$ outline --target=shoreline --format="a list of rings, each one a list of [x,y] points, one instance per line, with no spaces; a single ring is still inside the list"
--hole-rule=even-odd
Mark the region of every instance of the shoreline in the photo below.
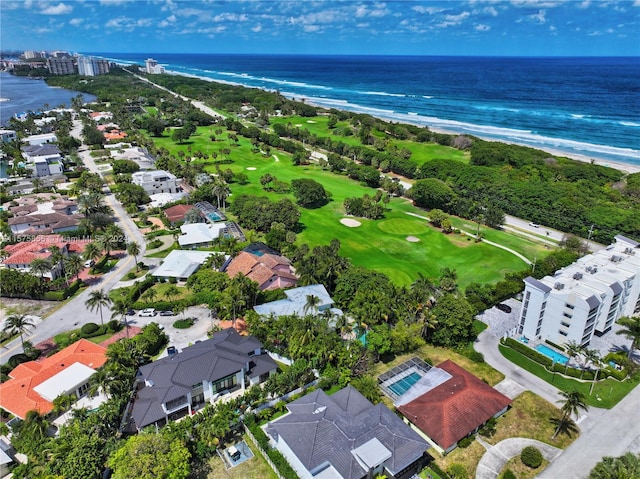
[[[438,127],[434,127],[428,123],[424,124],[404,120],[399,122],[393,118],[388,118],[382,115],[354,109],[344,111],[352,111],[356,113],[368,114],[379,119],[396,123],[410,124],[421,127],[427,126],[432,132],[445,134],[474,136],[486,141],[517,145],[536,149],[546,152],[553,156],[566,158],[584,163],[588,163],[615,169],[627,174],[640,173],[640,166],[597,156],[578,153],[551,146],[549,147],[544,146],[540,147],[531,145],[524,142],[512,141],[487,137],[480,134],[472,134]],[[276,91],[265,88],[261,88],[236,82],[225,80],[220,80],[194,74],[180,72],[173,70],[165,70],[166,74],[195,78],[205,81],[249,88],[255,88],[273,92]],[[315,106],[319,108],[330,109],[326,106],[304,97],[307,104]],[[296,94],[279,92],[285,97],[292,100],[304,98]]]

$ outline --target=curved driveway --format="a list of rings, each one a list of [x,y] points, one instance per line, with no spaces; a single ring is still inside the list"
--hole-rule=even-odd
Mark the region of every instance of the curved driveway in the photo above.
[[[562,453],[561,449],[551,446],[547,444],[533,439],[523,438],[511,438],[503,440],[493,446],[478,438],[479,442],[488,450],[482,457],[476,469],[476,479],[495,479],[508,461],[512,458],[518,456],[525,447],[533,446],[539,449],[545,459],[551,462]]]

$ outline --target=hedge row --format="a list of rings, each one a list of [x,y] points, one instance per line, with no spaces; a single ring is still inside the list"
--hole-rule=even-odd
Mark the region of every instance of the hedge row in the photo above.
[[[199,299],[193,295],[184,299],[173,301],[161,301],[149,302],[140,300],[132,304],[132,308],[137,310],[149,308],[153,308],[159,311],[166,310],[170,310],[174,307],[176,303],[182,304],[188,307],[193,306],[197,304],[202,304],[202,302],[197,300]]]
[[[561,346],[547,339],[545,342],[546,343],[551,346],[565,353],[566,349],[564,346]]]
[[[248,428],[254,436],[260,447],[265,451],[280,473],[285,479],[299,479],[299,477],[281,453],[277,450],[272,448],[270,445],[267,437],[263,430],[253,421],[248,421],[246,424]]]
[[[60,291],[49,291],[44,293],[44,299],[52,301],[62,301],[74,295],[82,285],[82,280],[78,279],[64,290]]]
[[[506,345],[517,351],[526,357],[548,368],[552,367],[552,361],[550,358],[518,341],[512,338],[507,338],[502,342]]]
[[[569,367],[569,368],[562,364],[553,361],[546,356],[536,351],[522,343],[511,338],[508,338],[501,343],[510,347],[520,353],[524,356],[546,367],[547,370],[560,373],[570,377],[585,380],[593,380],[595,376],[595,371],[593,370]],[[612,377],[618,380],[624,380],[628,374],[625,370],[619,371],[608,367],[600,370],[598,373],[598,379],[605,379],[608,377]]]

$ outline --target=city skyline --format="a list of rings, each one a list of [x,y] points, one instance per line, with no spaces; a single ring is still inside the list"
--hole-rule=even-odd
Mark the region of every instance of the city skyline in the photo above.
[[[580,1],[533,0],[401,1],[381,2],[342,0],[325,0],[313,2],[298,2],[275,0],[239,0],[231,2],[212,0],[78,0],[74,1],[6,0],[0,4],[0,39],[4,50],[63,50],[82,53],[179,53],[344,54],[534,56],[640,56],[640,0]]]

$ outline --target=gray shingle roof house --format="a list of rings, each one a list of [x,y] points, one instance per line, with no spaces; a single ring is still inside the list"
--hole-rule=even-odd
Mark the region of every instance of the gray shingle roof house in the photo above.
[[[266,431],[277,449],[282,453],[296,471],[301,479],[323,479],[327,478],[358,479],[384,474],[391,478],[403,479],[411,476],[423,467],[425,454],[430,445],[383,404],[373,405],[354,388],[349,386],[329,396],[320,389],[286,405],[289,413],[273,421],[266,426]]]
[[[153,424],[162,426],[172,419],[184,416],[208,402],[213,403],[233,391],[242,390],[252,385],[262,383],[277,370],[277,363],[263,350],[263,346],[254,336],[241,336],[232,327],[215,333],[212,338],[185,348],[182,352],[160,359],[138,369],[137,378],[138,388],[131,415],[137,429]]]

